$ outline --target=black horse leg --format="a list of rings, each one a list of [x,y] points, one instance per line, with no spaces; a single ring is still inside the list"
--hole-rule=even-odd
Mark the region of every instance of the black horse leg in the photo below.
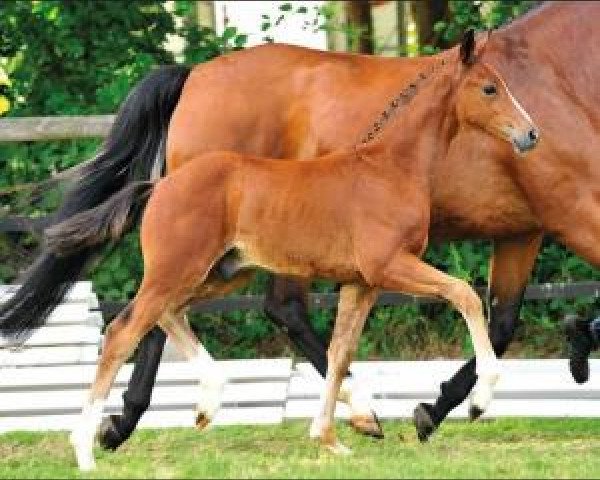
[[[303,285],[294,280],[279,276],[271,276],[268,282],[264,306],[264,310],[267,317],[282,329],[300,352],[302,352],[323,378],[327,371],[327,357],[326,353],[327,345],[317,334],[309,321],[306,291]]]
[[[519,312],[527,282],[541,243],[542,235],[536,234],[529,236],[496,242],[494,246],[494,254],[491,260],[489,287],[490,339],[496,355],[502,356],[512,340],[517,325]],[[425,442],[445,418],[449,412],[465,400],[477,381],[475,359],[471,358],[454,375],[451,379],[441,384],[441,393],[434,404],[422,403],[415,408],[413,418],[419,440]]]
[[[166,335],[159,327],[155,327],[143,337],[139,344],[136,354],[133,372],[128,384],[127,390],[123,394],[124,406],[122,415],[111,415],[105,418],[99,428],[98,438],[102,447],[108,450],[114,450],[127,440],[135,429],[139,420],[144,412],[148,409],[155,380],[166,339]]]

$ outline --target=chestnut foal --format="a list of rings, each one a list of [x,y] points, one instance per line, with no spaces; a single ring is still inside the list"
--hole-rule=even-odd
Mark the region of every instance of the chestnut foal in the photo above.
[[[116,373],[145,333],[158,324],[196,367],[203,390],[197,413],[198,426],[209,424],[219,405],[224,378],[187,324],[183,313],[192,300],[220,295],[246,279],[245,271],[257,267],[300,278],[326,277],[341,282],[338,310],[328,354],[328,370],[320,407],[309,433],[335,454],[350,451],[336,440],[334,425],[335,402],[368,314],[380,289],[444,298],[454,305],[467,322],[476,353],[478,380],[471,403],[474,417],[486,408],[498,377],[498,363],[488,336],[482,304],[474,290],[465,282],[437,270],[420,259],[427,244],[430,219],[430,170],[438,157],[443,157],[453,135],[461,129],[477,129],[511,143],[520,154],[534,147],[539,138],[531,120],[492,67],[476,60],[474,35],[467,35],[460,51],[461,62],[439,62],[431,79],[425,74],[398,96],[397,104],[413,102],[402,116],[398,116],[374,139],[382,124],[378,122],[365,143],[305,162],[251,158],[231,152],[204,154],[158,182],[136,182],[94,209],[79,214],[47,231],[48,247],[59,255],[119,237],[147,202],[141,226],[141,241],[144,260],[144,278],[135,299],[108,327],[95,381],[71,438],[81,470],[94,469],[92,445],[103,407]]]

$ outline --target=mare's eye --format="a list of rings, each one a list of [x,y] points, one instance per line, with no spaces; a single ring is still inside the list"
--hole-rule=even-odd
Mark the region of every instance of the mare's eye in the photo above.
[[[496,86],[492,84],[488,84],[482,87],[483,94],[487,96],[492,96],[496,95],[497,91]]]

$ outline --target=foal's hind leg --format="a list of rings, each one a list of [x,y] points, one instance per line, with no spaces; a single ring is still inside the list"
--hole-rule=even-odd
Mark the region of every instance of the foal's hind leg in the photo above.
[[[201,429],[209,425],[220,405],[222,393],[226,379],[219,370],[215,361],[198,340],[189,326],[187,319],[183,315],[168,313],[161,319],[160,326],[164,329],[180,351],[191,364],[199,376],[200,389],[195,422],[196,426]]]
[[[70,436],[70,440],[75,450],[78,465],[81,470],[92,470],[95,466],[92,449],[97,428],[101,421],[102,409],[112,384],[120,366],[124,363],[144,334],[151,329],[164,310],[165,303],[163,298],[150,292],[146,294],[142,291],[134,301],[124,309],[118,317],[110,324],[105,333],[103,350],[97,367],[96,376],[89,392],[88,398],[83,407],[81,416]]]
[[[196,426],[201,429],[207,426],[213,418],[220,404],[221,396],[225,382],[225,378],[221,373],[212,357],[205,349],[189,326],[189,322],[184,314],[168,312],[160,320],[160,325],[188,361],[192,364],[194,371],[198,374],[200,389],[196,417]],[[230,280],[224,280],[212,272],[205,281],[194,290],[194,298],[205,298],[222,296],[247,283],[252,277],[252,272],[241,272]]]
[[[417,295],[433,295],[444,298],[453,304],[466,320],[474,346],[478,379],[472,397],[470,412],[472,418],[476,417],[482,413],[492,398],[493,387],[497,381],[499,367],[497,358],[491,344],[487,331],[482,302],[474,290],[465,282],[450,276],[436,269],[414,256],[406,253],[398,253],[388,265],[381,276],[379,285],[383,288],[395,290]]]

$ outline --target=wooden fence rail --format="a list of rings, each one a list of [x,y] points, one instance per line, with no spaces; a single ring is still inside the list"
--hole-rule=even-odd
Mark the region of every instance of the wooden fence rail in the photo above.
[[[97,115],[95,116],[61,116],[43,117],[9,118],[0,120],[0,142],[33,141],[41,141],[97,137],[106,137],[115,117],[114,115]]]
[[[15,430],[30,430],[71,429],[79,419],[80,409],[94,376],[102,339],[101,332],[102,319],[97,310],[98,302],[90,282],[78,282],[51,316],[47,324],[34,333],[21,348],[14,350],[5,342],[0,341],[0,433]],[[309,363],[293,363],[291,358],[252,360],[220,360],[219,365],[227,379],[220,408],[215,419],[215,424],[276,424],[292,418],[311,418],[318,406],[318,396],[323,387],[323,380]],[[545,360],[502,360],[502,374],[486,417],[512,416],[561,417],[567,416],[600,417],[600,360],[590,360],[591,378],[585,385],[573,383],[565,359]],[[381,418],[410,418],[414,407],[418,402],[434,400],[439,393],[439,384],[448,378],[464,362],[460,358],[455,360],[354,362],[351,369],[355,378],[367,392],[373,393],[373,407]],[[141,421],[141,427],[193,426],[194,422],[194,409],[198,393],[198,371],[190,362],[163,361],[158,371],[150,408]],[[131,375],[133,365],[127,364],[120,370],[106,405],[106,414],[117,413],[122,409],[122,393]],[[9,299],[16,287],[0,285],[0,303]],[[467,402],[451,413],[453,417],[466,418],[467,406]],[[339,404],[336,416],[348,417],[348,409]]]
[[[600,298],[600,282],[585,282],[532,284],[527,286],[524,298],[530,300],[567,299],[581,297]],[[240,310],[262,310],[264,295],[242,295],[202,301],[193,303],[190,310],[195,313],[225,313]],[[411,303],[432,303],[443,302],[443,300],[423,297],[419,298],[393,292],[382,292],[379,297],[376,306],[396,306]],[[309,308],[333,308],[337,305],[338,293],[310,293],[309,298]],[[125,302],[100,301],[100,308],[104,318],[112,318],[125,306]],[[475,288],[482,297],[486,294],[486,287]]]

